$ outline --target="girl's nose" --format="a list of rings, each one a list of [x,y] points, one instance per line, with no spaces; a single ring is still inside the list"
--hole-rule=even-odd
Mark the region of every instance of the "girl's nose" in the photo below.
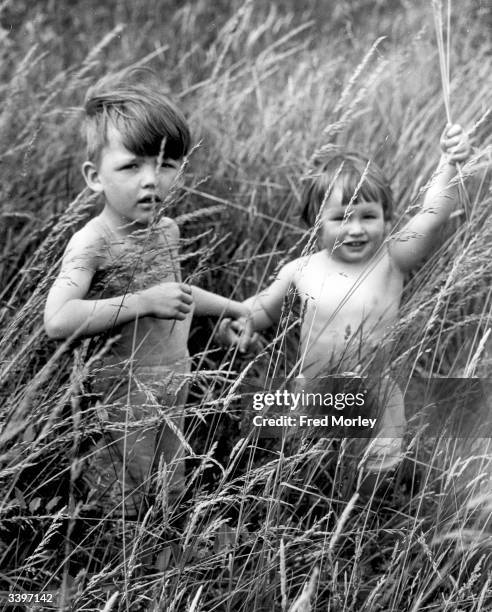
[[[362,233],[364,231],[360,222],[357,218],[353,217],[353,218],[349,220],[347,230],[349,234],[353,234],[357,235]]]

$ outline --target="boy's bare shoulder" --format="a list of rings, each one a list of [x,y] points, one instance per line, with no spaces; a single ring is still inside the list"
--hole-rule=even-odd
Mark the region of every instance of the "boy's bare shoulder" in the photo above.
[[[110,240],[108,235],[101,224],[98,222],[97,217],[87,222],[82,228],[73,234],[66,246],[64,256],[64,260],[82,259],[87,263],[92,263],[94,267],[97,267],[98,263],[108,250],[110,245]]]
[[[155,246],[160,245],[166,249],[170,249],[175,252],[179,248],[180,232],[177,222],[168,217],[163,217],[152,227],[150,238],[145,230],[143,234],[147,236],[146,240],[150,240]]]
[[[159,221],[157,225],[157,229],[165,234],[168,238],[172,238],[179,239],[180,233],[179,227],[175,220],[171,218],[167,217],[162,217]]]

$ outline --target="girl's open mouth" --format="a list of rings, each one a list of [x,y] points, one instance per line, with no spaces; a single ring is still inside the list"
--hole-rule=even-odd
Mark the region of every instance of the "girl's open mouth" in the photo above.
[[[368,243],[365,241],[352,241],[350,242],[344,242],[344,245],[349,247],[352,248],[360,248],[366,245]]]

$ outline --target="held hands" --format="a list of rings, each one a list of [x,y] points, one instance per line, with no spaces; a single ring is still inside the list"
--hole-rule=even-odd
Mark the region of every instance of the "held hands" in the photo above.
[[[241,353],[243,353],[251,349],[258,342],[258,335],[254,331],[252,323],[249,317],[243,317],[233,320],[229,318],[225,318],[221,321],[217,335],[220,342],[225,345],[234,346],[238,346]]]
[[[461,126],[457,124],[452,125],[448,125],[443,132],[440,141],[442,151],[446,157],[447,162],[450,164],[454,164],[466,161],[470,155],[471,151],[471,145],[468,136]]]
[[[184,320],[191,311],[193,302],[192,291],[190,286],[184,283],[174,282],[164,282],[142,291],[140,295],[143,302],[144,310],[145,314],[164,319],[171,319]]]

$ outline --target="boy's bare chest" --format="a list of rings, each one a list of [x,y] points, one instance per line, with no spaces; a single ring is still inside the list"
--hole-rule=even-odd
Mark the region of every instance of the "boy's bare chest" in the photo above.
[[[105,295],[116,295],[141,290],[162,282],[180,281],[180,269],[175,257],[176,247],[168,242],[165,236],[161,236],[157,239],[140,239],[111,241],[101,253],[98,268],[92,283],[94,289],[104,290]]]

